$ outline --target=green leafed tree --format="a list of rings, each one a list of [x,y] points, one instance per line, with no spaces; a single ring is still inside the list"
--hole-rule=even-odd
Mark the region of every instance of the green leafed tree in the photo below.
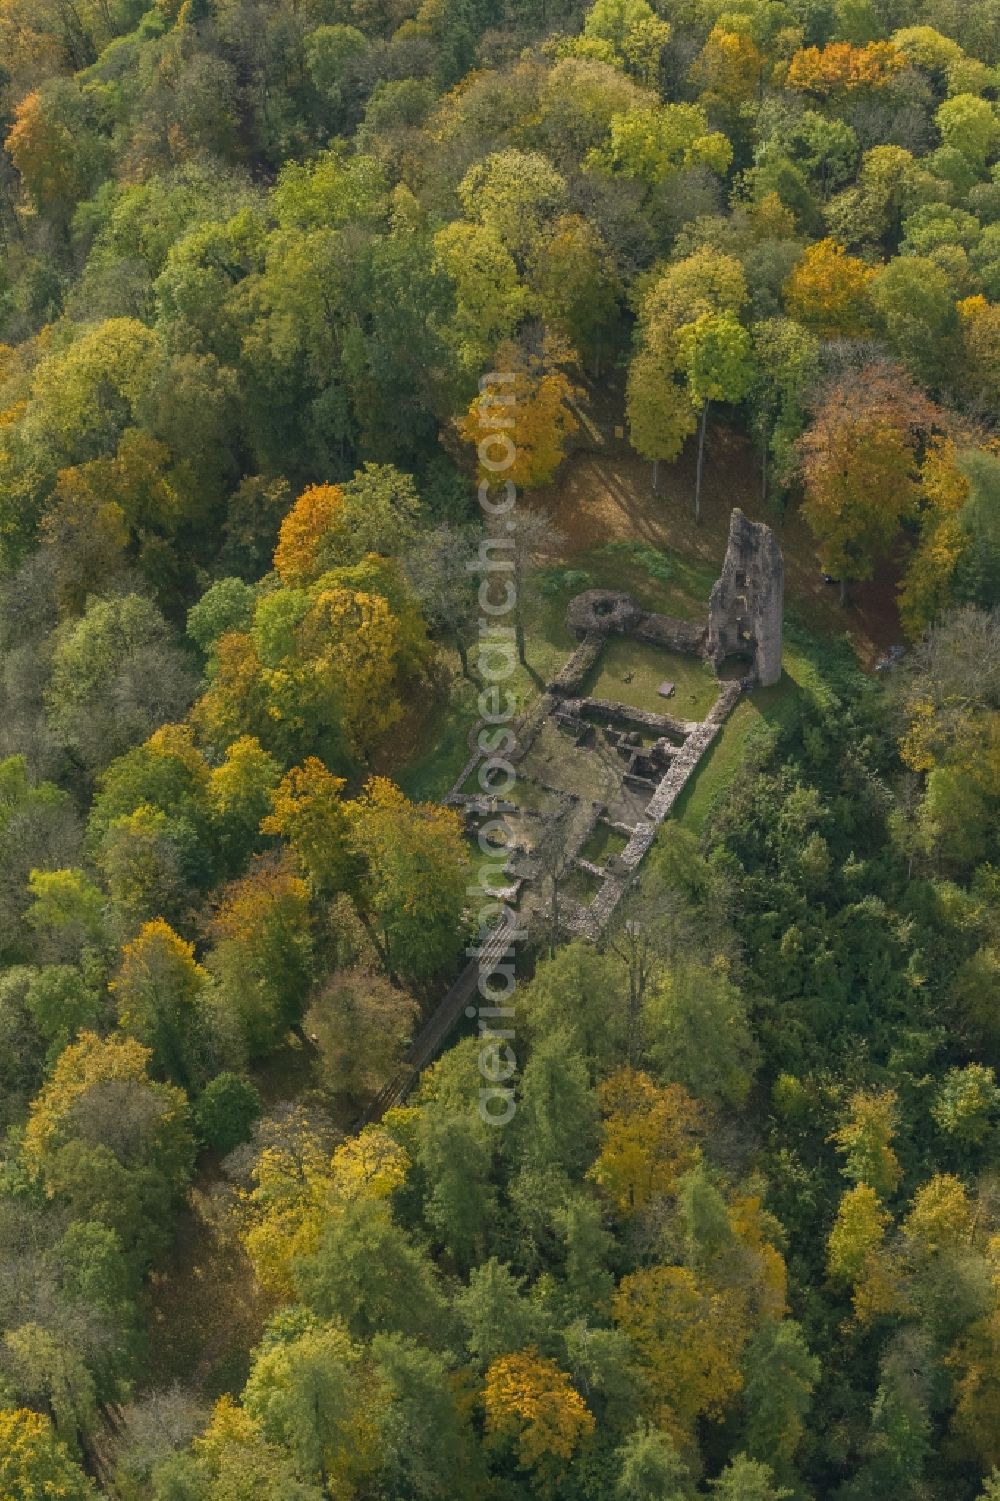
[[[731,313],[715,314],[705,313],[693,323],[682,327],[677,336],[679,355],[693,409],[700,413],[694,508],[696,522],[701,520],[701,490],[705,435],[711,402],[737,403],[747,394],[753,375],[752,347],[749,334]]]

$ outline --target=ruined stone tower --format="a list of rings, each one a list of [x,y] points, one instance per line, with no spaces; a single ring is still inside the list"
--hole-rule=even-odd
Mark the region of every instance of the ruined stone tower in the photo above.
[[[751,662],[755,678],[764,686],[778,682],[782,668],[783,561],[779,543],[768,525],[751,521],[736,507],[731,514],[728,546],[721,573],[710,595],[706,653],[719,666],[727,656],[744,656]]]

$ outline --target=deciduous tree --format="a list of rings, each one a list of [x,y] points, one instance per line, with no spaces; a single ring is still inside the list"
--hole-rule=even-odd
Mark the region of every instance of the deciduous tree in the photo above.
[[[575,353],[555,337],[545,337],[539,347],[533,348],[505,341],[496,349],[495,367],[510,377],[504,393],[505,410],[511,421],[509,436],[513,447],[513,460],[503,471],[504,480],[530,491],[550,482],[564,457],[567,440],[580,427],[572,406],[581,393],[567,372],[575,362]],[[484,424],[482,405],[483,397],[477,394],[459,425],[460,437],[477,448],[495,429]],[[492,477],[490,468],[480,465],[480,479],[486,482]],[[490,452],[491,465],[497,456]]]
[[[71,1456],[65,1444],[57,1438],[47,1417],[28,1409],[7,1409],[0,1412],[0,1485],[3,1493],[20,1501],[80,1501],[94,1501],[97,1493],[90,1479]]]
[[[375,1097],[400,1063],[420,1013],[413,997],[381,975],[361,969],[342,970],[322,984],[314,994],[304,1020],[305,1031],[314,1039],[320,1055],[319,1072],[322,1083],[334,1093],[360,1102]]]
[[[844,1119],[831,1138],[844,1159],[842,1173],[857,1184],[867,1184],[879,1197],[888,1197],[899,1184],[901,1169],[891,1144],[897,1128],[898,1112],[898,1099],[893,1091],[859,1090],[850,1097]]]
[[[679,958],[665,969],[646,1002],[642,1018],[648,1056],[663,1076],[680,1083],[697,1098],[706,1102],[738,1104],[749,1089],[755,1061],[755,1053],[743,999],[729,975],[727,963],[720,959],[711,966]]]
[[[842,594],[848,579],[870,578],[877,560],[890,550],[902,522],[914,514],[919,498],[918,450],[942,420],[934,407],[898,370],[876,363],[826,389],[819,399],[811,425],[798,444],[805,490],[804,515],[818,543],[823,566],[842,582]]]
[[[317,757],[308,757],[302,766],[291,768],[274,790],[271,812],[264,818],[261,826],[264,833],[281,836],[291,848],[318,894],[332,895],[351,886],[358,861],[350,846],[351,827],[349,813],[342,797],[345,780],[331,774]]]
[[[681,1175],[692,1164],[695,1147],[703,1125],[700,1106],[681,1086],[672,1083],[659,1088],[647,1074],[621,1068],[600,1086],[598,1096],[604,1118],[601,1150],[589,1174],[603,1188],[623,1215],[630,1216],[643,1208],[652,1197],[674,1191]]]
[[[784,289],[786,308],[790,316],[823,337],[856,336],[864,333],[868,327],[867,294],[876,271],[860,260],[846,253],[844,246],[831,239],[824,239],[809,246],[789,277]]]
[[[62,742],[91,769],[99,768],[146,737],[161,724],[179,719],[191,698],[194,684],[189,667],[174,643],[169,627],[154,605],[138,594],[93,600],[80,620],[67,622],[56,639],[47,705],[51,726]]]
[[[192,1170],[193,1147],[185,1095],[173,1086],[149,1081],[150,1051],[133,1039],[113,1036],[104,1041],[92,1033],[84,1033],[62,1053],[48,1081],[33,1104],[25,1132],[23,1150],[26,1169],[39,1182],[47,1197],[67,1205],[76,1218],[96,1220],[117,1231],[125,1248],[141,1267],[161,1241]]]
[[[273,1045],[288,1027],[301,1020],[311,985],[313,944],[308,887],[288,864],[279,859],[259,858],[246,875],[224,887],[208,929],[214,944],[206,959],[206,967],[218,985],[216,1001],[237,1018],[247,1047],[253,1055]]]
[[[700,412],[700,421],[694,504],[695,519],[700,522],[701,486],[705,435],[710,406],[713,401],[736,403],[745,396],[751,383],[753,368],[749,334],[730,313],[717,314],[707,313],[678,330],[677,339],[678,351],[693,409]]]
[[[434,804],[412,803],[386,778],[373,778],[349,808],[355,850],[365,863],[358,887],[358,903],[388,973],[418,983],[428,980],[452,958],[462,937],[462,917],[468,881],[468,857],[462,837],[460,820],[453,811]]]
[[[860,90],[883,90],[905,65],[903,56],[891,42],[875,41],[862,46],[853,46],[846,42],[832,42],[821,48],[815,46],[799,49],[790,60],[785,78],[785,87],[793,90],[813,93],[821,97],[842,96]]]
[[[209,976],[194,958],[194,945],[184,941],[163,919],[156,919],[144,925],[135,939],[123,946],[121,969],[112,984],[122,1030],[150,1048],[163,1070],[183,1084],[190,1084],[197,1067],[198,1000]]]
[[[498,1438],[509,1437],[514,1441],[519,1462],[525,1468],[535,1472],[543,1485],[553,1483],[563,1472],[584,1438],[595,1430],[594,1417],[563,1371],[552,1361],[540,1355],[534,1348],[495,1359],[487,1371],[483,1398],[488,1432]]]
[[[702,1416],[721,1416],[742,1386],[738,1355],[747,1335],[740,1314],[739,1300],[730,1293],[717,1293],[700,1287],[694,1275],[684,1267],[655,1266],[624,1277],[613,1299],[614,1321],[629,1335],[636,1349],[648,1393],[647,1406],[658,1425],[682,1444],[690,1439],[696,1420]]]
[[[744,1440],[749,1457],[771,1464],[780,1479],[793,1479],[792,1463],[806,1427],[805,1421],[820,1374],[820,1362],[809,1350],[800,1326],[792,1320],[765,1323],[751,1340],[744,1354],[744,1399],[747,1413]]]

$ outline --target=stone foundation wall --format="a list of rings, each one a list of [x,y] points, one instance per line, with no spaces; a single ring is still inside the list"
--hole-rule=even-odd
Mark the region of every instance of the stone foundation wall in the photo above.
[[[578,691],[600,656],[606,638],[605,634],[597,631],[588,631],[583,640],[558,673],[547,686],[549,692],[562,695],[569,695]]]
[[[674,735],[685,737],[696,727],[699,721],[688,721],[666,714],[644,710],[612,700],[586,697],[566,701],[565,706],[567,712],[594,722],[645,730],[658,736]]]
[[[601,889],[587,908],[578,907],[572,915],[572,933],[596,941],[603,935],[619,903],[636,877],[640,864],[654,841],[660,826],[668,815],[741,695],[740,682],[725,683],[719,698],[707,718],[695,727],[683,746],[676,751],[646,808],[644,820],[635,828],[626,847],[616,858],[614,866],[606,875]]]
[[[623,592],[594,589],[583,592],[572,599],[567,607],[566,624],[569,631],[584,638],[583,644],[596,637],[599,642],[613,634],[628,636],[675,651],[696,653],[703,649],[706,635],[706,626],[643,610],[632,597]],[[575,653],[567,667],[575,660]]]
[[[567,606],[566,625],[579,644],[530,710],[512,724],[518,743],[510,758],[516,764],[525,761],[546,718],[555,718],[571,729],[575,726],[635,730],[654,738],[652,746],[637,747],[622,771],[621,785],[637,796],[651,792],[639,822],[611,824],[629,837],[625,849],[603,868],[586,862],[589,873],[603,877],[599,892],[588,906],[566,900],[566,930],[599,939],[654,839],[748,681],[721,682],[718,700],[702,722],[645,710],[617,701],[579,694],[610,635],[628,636],[670,651],[709,656],[718,664],[730,654],[746,655],[751,665],[748,675],[768,684],[780,677],[783,570],[780,548],[769,527],[749,521],[738,508],[732,512],[727,551],[720,576],[712,590],[707,623],[702,625],[643,610],[631,596],[621,591],[590,589],[576,596]],[[476,788],[463,792],[483,758],[473,732],[468,760],[446,801],[472,815],[490,812],[496,801]],[[602,817],[607,822],[605,806],[596,803],[584,837],[569,854],[576,857]],[[576,748],[588,742],[581,732]],[[560,800],[576,798],[560,790]]]

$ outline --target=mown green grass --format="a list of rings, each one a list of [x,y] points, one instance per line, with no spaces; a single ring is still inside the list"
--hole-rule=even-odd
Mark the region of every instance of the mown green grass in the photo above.
[[[769,688],[755,688],[738,703],[683,792],[675,808],[674,818],[693,833],[700,833],[716,800],[723,795],[744,762],[752,736],[768,725],[785,725],[793,720],[806,694],[822,697],[830,693],[823,666],[847,649],[819,641],[797,628],[786,629],[783,651],[783,674],[779,683]]]
[[[624,834],[602,823],[597,825],[581,852],[582,857],[594,864],[601,865],[624,850],[628,841]]]
[[[661,647],[623,637],[613,637],[606,642],[599,658],[583,686],[583,692],[592,697],[616,700],[646,711],[671,714],[681,719],[700,720],[709,712],[719,695],[719,682],[710,668],[696,656],[670,652]],[[656,691],[665,680],[673,682],[676,690],[668,699]]]

